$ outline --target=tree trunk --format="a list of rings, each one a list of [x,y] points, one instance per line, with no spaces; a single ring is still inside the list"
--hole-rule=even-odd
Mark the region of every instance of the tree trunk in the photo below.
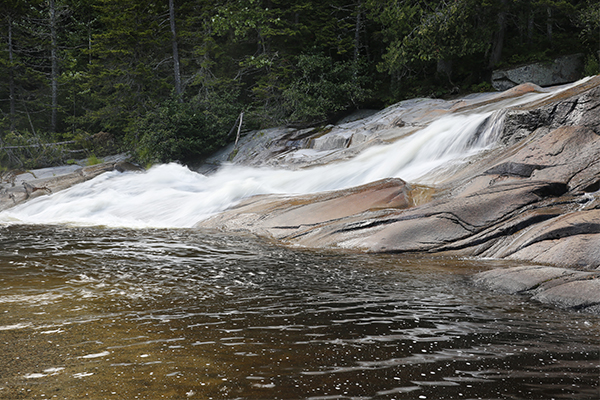
[[[527,37],[527,44],[529,44],[529,45],[533,42],[534,24],[534,13],[535,12],[531,11],[528,18]]]
[[[178,47],[176,31],[175,18],[174,0],[169,0],[169,6],[170,24],[172,36],[172,49],[174,64],[175,91],[180,101],[181,101],[182,90],[180,68],[180,62],[178,52]]]
[[[547,39],[550,44],[552,44],[553,36],[553,28],[552,11],[551,7],[547,7],[547,14],[546,29]]]
[[[88,64],[91,65],[92,63],[92,30],[90,25],[88,22]]]
[[[507,13],[506,8],[507,4],[507,0],[502,0],[501,5],[502,9],[498,14],[498,29],[494,37],[493,45],[489,61],[488,68],[491,70],[497,65],[501,58],[502,54],[505,34],[506,26],[506,19]]]
[[[50,14],[51,42],[51,131],[56,133],[57,127],[58,92],[58,52],[56,22],[56,14],[55,1],[53,0],[49,0]]]
[[[360,33],[362,26],[361,15],[362,17],[362,2],[359,0],[357,6],[357,11],[355,27],[354,48],[354,62],[357,63],[360,53]]]
[[[10,131],[15,131],[16,106],[15,91],[14,70],[13,61],[14,63],[13,46],[12,33],[13,23],[12,19],[9,15],[8,20],[8,42],[9,64],[9,87],[10,127]]]

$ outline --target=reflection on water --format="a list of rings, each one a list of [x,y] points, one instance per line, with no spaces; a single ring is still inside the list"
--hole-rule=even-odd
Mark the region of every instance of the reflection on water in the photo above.
[[[35,226],[8,226],[0,229],[0,399],[234,399],[593,399],[598,397],[600,320],[594,316],[562,312],[519,298],[484,292],[469,285],[467,274],[493,266],[493,262],[464,262],[384,256],[302,252],[279,248],[250,238],[236,238],[188,230],[129,230]]]

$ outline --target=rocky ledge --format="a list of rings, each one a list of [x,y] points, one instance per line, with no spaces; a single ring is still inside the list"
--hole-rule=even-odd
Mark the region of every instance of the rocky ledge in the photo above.
[[[494,290],[512,294],[519,294],[531,296],[535,300],[560,307],[600,314],[600,271],[579,271],[571,269],[548,266],[533,265],[503,269],[495,269],[477,274],[474,278],[474,282],[479,285]]]
[[[501,128],[501,145],[469,160],[467,164],[454,169],[447,179],[433,187],[411,185],[400,179],[386,179],[350,189],[301,196],[268,195],[249,198],[234,207],[197,224],[197,228],[248,232],[289,245],[310,248],[336,248],[354,251],[444,255],[454,257],[487,258],[514,260],[527,266],[487,271],[474,276],[473,282],[495,290],[528,295],[539,301],[577,310],[600,313],[600,75],[539,101],[509,108]],[[290,169],[333,162],[352,156],[366,147],[395,140],[425,126],[436,117],[498,102],[509,102],[525,93],[543,92],[542,88],[525,84],[499,94],[471,97],[450,102],[438,100],[417,100],[401,103],[361,120],[318,129],[260,131],[241,139],[239,148],[221,153],[221,159],[252,165],[284,165]],[[0,211],[38,196],[55,192],[112,170],[140,170],[136,166],[120,160],[89,167],[70,166],[51,170],[5,174],[0,184]],[[424,105],[415,112],[414,103]]]
[[[120,160],[89,166],[70,165],[68,166],[40,169],[36,170],[13,170],[0,175],[0,211],[10,208],[37,197],[54,193],[91,179],[103,173],[115,170],[122,172],[127,171],[139,171],[141,168],[126,161]]]
[[[503,145],[470,162],[442,185],[434,189],[412,186],[399,179],[385,180],[353,189],[301,197],[263,196],[252,198],[221,214],[199,223],[198,227],[250,232],[291,245],[312,248],[343,248],[369,252],[434,253],[451,256],[508,259],[534,263],[538,266],[488,271],[474,277],[475,283],[507,292],[528,294],[540,301],[574,309],[600,313],[600,119],[600,76],[542,101],[512,108],[505,117],[502,138]]]

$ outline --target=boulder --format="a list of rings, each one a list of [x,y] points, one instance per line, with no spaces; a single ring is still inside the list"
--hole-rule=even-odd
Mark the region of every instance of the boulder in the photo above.
[[[375,211],[394,209],[404,209],[412,205],[409,189],[405,182],[399,179],[387,179],[348,189],[300,196],[256,196],[245,200],[231,209],[199,223],[195,227],[219,229],[225,229],[229,231],[244,231],[274,238],[287,242],[296,241],[310,231],[327,226],[337,226],[340,221],[352,216]],[[310,247],[321,247],[315,243]]]
[[[531,82],[543,87],[546,86],[553,86],[576,81],[583,77],[584,58],[584,54],[574,54],[560,57],[552,61],[546,62],[539,62],[525,65],[514,68],[493,71],[492,76],[492,85],[496,90],[503,91],[524,83]]]

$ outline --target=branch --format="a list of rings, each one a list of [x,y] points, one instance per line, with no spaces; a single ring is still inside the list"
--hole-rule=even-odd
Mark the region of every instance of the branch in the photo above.
[[[17,149],[24,148],[43,147],[54,146],[69,144],[74,144],[78,142],[74,140],[70,140],[72,141],[67,141],[51,143],[43,143],[30,145],[16,146],[6,146],[0,147],[0,151],[1,150]]]

